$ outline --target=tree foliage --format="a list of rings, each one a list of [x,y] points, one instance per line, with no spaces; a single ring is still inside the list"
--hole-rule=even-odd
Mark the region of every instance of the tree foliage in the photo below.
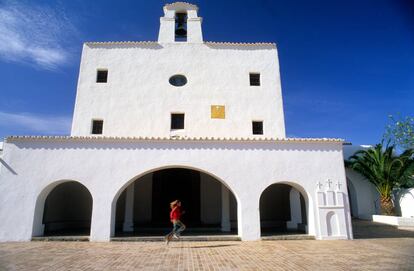
[[[386,130],[384,135],[384,139],[391,142],[396,145],[402,149],[410,149],[414,148],[414,117],[407,116],[405,117],[397,116],[395,117],[390,114],[389,119],[390,123],[386,126]]]
[[[414,149],[408,149],[404,151],[399,155],[396,155],[395,145],[387,144],[385,147],[382,142],[369,149],[358,151],[345,162],[346,167],[353,169],[361,174],[375,186],[380,195],[381,201],[381,213],[388,215],[394,214],[391,194],[394,188],[408,187],[413,185],[414,167]]]

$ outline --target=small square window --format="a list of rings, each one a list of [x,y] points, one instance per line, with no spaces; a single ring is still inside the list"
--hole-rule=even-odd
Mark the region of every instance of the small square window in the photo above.
[[[97,71],[97,75],[96,82],[99,83],[107,83],[108,74],[108,70],[99,70]]]
[[[180,113],[172,113],[171,116],[171,130],[184,129],[184,114]]]
[[[103,120],[93,120],[92,123],[92,134],[102,134],[103,132]]]
[[[260,86],[260,73],[250,73],[250,86]]]
[[[252,126],[253,134],[256,135],[262,135],[263,133],[263,121],[254,121],[252,122]]]

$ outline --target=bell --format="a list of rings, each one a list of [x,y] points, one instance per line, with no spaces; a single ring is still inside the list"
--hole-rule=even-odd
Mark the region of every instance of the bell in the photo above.
[[[176,29],[175,31],[175,35],[179,37],[183,37],[187,35],[187,31],[183,24],[179,24]]]
[[[186,21],[187,15],[184,13],[177,13],[176,16],[176,26],[175,35],[178,37],[185,37],[187,34],[186,25]]]

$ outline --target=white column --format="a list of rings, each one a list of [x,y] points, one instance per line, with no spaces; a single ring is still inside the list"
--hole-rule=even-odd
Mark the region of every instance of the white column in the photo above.
[[[97,242],[105,241],[110,241],[111,231],[111,222],[114,228],[115,217],[115,213],[112,218],[113,211],[110,198],[105,198],[105,194],[100,197],[98,196],[93,198],[93,202],[92,217],[91,226],[90,241],[99,241]]]
[[[230,201],[229,194],[229,190],[223,185],[221,185],[221,200],[222,204],[221,227],[222,232],[228,232],[231,230],[230,217],[230,204],[229,199]]]
[[[125,211],[123,229],[124,232],[132,232],[133,230],[133,216],[134,196],[134,183],[133,183],[127,187],[125,203]]]
[[[238,204],[238,232],[243,241],[251,241],[260,240],[261,235],[260,222],[259,200],[259,196],[252,193],[246,193],[246,195],[241,195]]]
[[[290,206],[291,220],[287,222],[287,228],[290,229],[296,229],[298,228],[298,224],[302,223],[301,205],[300,198],[300,192],[294,188],[292,187],[290,191],[289,197],[290,199]]]

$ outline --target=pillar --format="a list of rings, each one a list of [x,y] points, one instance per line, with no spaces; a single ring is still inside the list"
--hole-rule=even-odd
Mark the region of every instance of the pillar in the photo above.
[[[123,231],[126,232],[132,232],[133,230],[133,221],[134,193],[134,183],[133,183],[127,187],[126,192],[125,207],[125,211],[123,227]]]
[[[112,198],[105,198],[104,193],[101,194],[104,194],[98,197],[94,198],[93,204],[92,215],[91,228],[90,241],[96,241],[100,242],[106,241],[110,241],[111,233],[111,223],[113,227],[112,231],[114,231],[115,223],[115,213],[114,209],[112,205]]]
[[[230,191],[223,185],[221,185],[221,203],[222,208],[221,217],[221,231],[224,232],[228,232],[231,230],[230,217],[230,194],[229,196]]]
[[[290,229],[298,229],[298,224],[302,223],[301,205],[300,198],[300,192],[294,188],[292,187],[290,191],[289,197],[290,201],[290,208],[291,220],[287,222],[287,228]]]
[[[260,240],[261,236],[260,222],[259,201],[259,197],[252,194],[247,193],[246,195],[242,195],[238,203],[238,229],[240,237],[244,241],[253,241]]]

